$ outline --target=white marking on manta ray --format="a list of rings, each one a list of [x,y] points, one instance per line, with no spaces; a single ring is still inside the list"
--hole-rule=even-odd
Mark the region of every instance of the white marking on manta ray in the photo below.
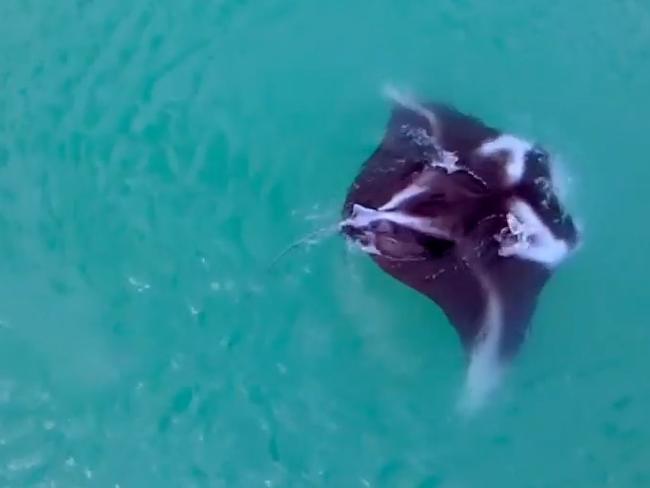
[[[505,236],[497,236],[497,240],[500,242],[499,255],[505,257],[516,256],[520,258],[540,263],[550,267],[555,267],[569,254],[569,248],[566,242],[555,237],[552,232],[541,220],[532,208],[524,200],[515,199],[510,203],[509,212],[506,218],[508,227],[505,231]]]
[[[426,188],[416,183],[409,185],[402,190],[395,194],[388,202],[381,206],[378,210],[383,211],[392,210],[396,208],[402,203],[407,200],[426,191]]]
[[[436,219],[421,217],[415,217],[399,211],[386,211],[370,209],[358,204],[354,204],[351,217],[341,222],[340,227],[348,225],[360,229],[366,228],[373,223],[384,220],[398,224],[434,237],[449,238],[449,233],[432,224]]]
[[[429,189],[431,182],[431,177],[435,178],[430,169],[424,169],[415,179],[415,181],[393,195],[388,202],[380,206],[378,210],[382,211],[395,210],[404,202],[415,196],[425,193]],[[430,163],[430,167],[439,167],[444,169],[449,173],[461,169],[465,169],[456,166],[452,168],[457,160],[455,156],[451,155],[452,159],[449,158],[439,163]],[[451,153],[447,153],[449,156]]]
[[[525,158],[526,152],[532,148],[532,144],[524,140],[509,134],[502,134],[497,137],[482,144],[478,149],[479,154],[487,156],[504,151],[508,153],[508,159],[506,163],[506,172],[509,179],[508,183],[514,184],[520,181],[523,176],[525,169]]]

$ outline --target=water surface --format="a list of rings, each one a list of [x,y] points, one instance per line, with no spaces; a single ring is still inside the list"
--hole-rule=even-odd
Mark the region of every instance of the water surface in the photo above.
[[[650,4],[643,1],[506,2],[491,0],[281,2],[140,0],[4,0],[0,5],[0,433],[0,485],[10,487],[445,487],[641,487],[650,485],[650,447],[648,366],[647,272],[650,91]],[[529,340],[496,398],[477,417],[462,419],[454,408],[463,377],[463,355],[452,328],[433,304],[389,278],[335,237],[289,255],[270,271],[267,265],[289,242],[335,221],[346,187],[381,138],[390,108],[379,93],[387,82],[426,97],[443,98],[503,129],[541,141],[559,155],[570,178],[569,207],[583,224],[585,244],[545,288]]]

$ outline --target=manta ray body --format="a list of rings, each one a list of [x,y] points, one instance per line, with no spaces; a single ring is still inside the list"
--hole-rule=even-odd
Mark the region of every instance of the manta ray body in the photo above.
[[[349,189],[343,208],[339,230],[389,275],[428,297],[440,306],[457,332],[466,352],[471,356],[481,349],[501,365],[512,359],[523,343],[540,293],[558,265],[566,259],[579,242],[579,235],[572,218],[564,209],[555,189],[549,153],[539,145],[500,131],[446,104],[401,101],[395,103],[381,144],[364,164]]]

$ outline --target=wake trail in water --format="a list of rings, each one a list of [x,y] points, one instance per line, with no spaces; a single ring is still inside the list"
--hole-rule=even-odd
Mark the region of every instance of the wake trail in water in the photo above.
[[[501,301],[498,295],[494,290],[494,286],[486,274],[480,271],[477,275],[487,297],[485,315],[483,319],[483,328],[477,343],[472,350],[467,370],[463,394],[460,400],[459,407],[462,413],[471,415],[484,406],[485,403],[501,382],[503,367],[499,358],[499,347],[503,331],[503,310]]]
[[[495,391],[501,384],[504,371],[502,366],[497,359],[497,344],[488,339],[473,352],[470,361],[458,406],[459,413],[470,416],[476,413],[485,406]]]
[[[320,244],[325,240],[337,234],[339,230],[339,222],[318,229],[306,235],[289,245],[274,258],[269,265],[269,270],[276,266],[278,262],[296,249],[314,246]]]

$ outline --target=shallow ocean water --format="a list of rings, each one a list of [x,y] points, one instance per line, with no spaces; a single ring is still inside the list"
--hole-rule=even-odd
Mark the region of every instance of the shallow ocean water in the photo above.
[[[282,2],[212,1],[5,0],[0,3],[0,407],[0,486],[7,487],[428,487],[650,487],[649,348],[647,269],[650,93],[650,3],[641,0],[552,2],[491,0]],[[568,206],[584,227],[584,245],[544,289],[529,339],[494,399],[473,418],[459,416],[455,404],[464,374],[462,352],[452,329],[434,304],[388,278],[336,236],[293,252],[269,269],[272,259],[292,241],[335,222],[347,186],[382,135],[390,107],[380,92],[388,82],[426,98],[443,98],[501,128],[540,141],[556,153],[569,180]]]

